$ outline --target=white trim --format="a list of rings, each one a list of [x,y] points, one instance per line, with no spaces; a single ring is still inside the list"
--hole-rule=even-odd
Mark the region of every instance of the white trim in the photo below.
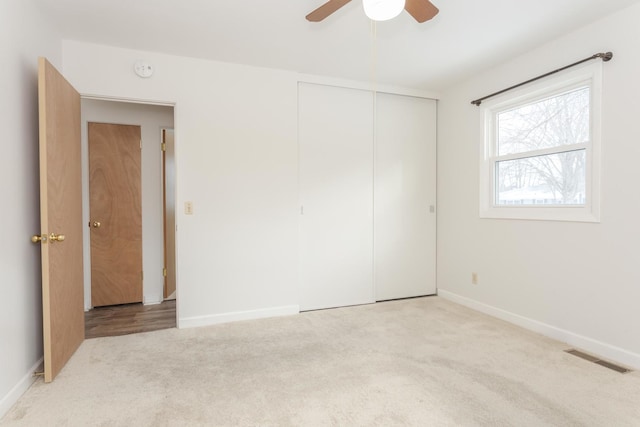
[[[589,144],[584,142],[582,143],[577,143],[573,144],[556,146],[549,148],[534,150],[499,156],[494,156],[494,164],[500,162],[517,160],[549,155],[560,154],[568,152],[584,150],[589,148]]]
[[[178,328],[182,329],[186,328],[206,326],[237,321],[250,320],[299,314],[300,310],[298,305],[292,305],[290,306],[275,307],[262,309],[234,312],[227,313],[178,319]]]
[[[151,105],[160,106],[175,107],[176,102],[168,101],[150,100],[152,99],[133,98],[116,96],[109,96],[97,94],[91,94],[85,93],[80,95],[81,99],[95,100],[102,101],[109,101],[125,103],[130,103]],[[175,111],[174,114],[175,117]]]
[[[40,358],[29,370],[23,377],[0,401],[0,420],[4,417],[19,399],[30,387],[38,378],[34,376],[34,372],[42,365],[44,358]]]
[[[337,78],[300,73],[298,76],[298,83],[309,83],[330,86],[364,90],[376,92],[410,96],[429,99],[438,100],[441,95],[437,92],[429,91],[413,88],[389,85],[383,85],[375,84],[375,90],[373,83]]]
[[[485,102],[480,106],[479,113],[480,120],[479,141],[479,218],[570,221],[585,222],[600,222],[600,173],[601,149],[602,62],[597,62],[546,79]],[[495,152],[495,117],[496,113],[530,101],[567,92],[584,85],[590,86],[590,109],[591,129],[589,142],[556,147],[502,156],[497,156]],[[531,157],[542,154],[554,154],[577,149],[586,149],[586,205],[575,206],[541,205],[496,205],[494,200],[495,188],[495,165],[497,161]]]
[[[437,294],[443,298],[516,325],[562,342],[567,343],[568,347],[575,347],[611,361],[619,363],[635,369],[640,369],[640,354],[634,353],[624,349],[563,329],[492,306],[440,289]]]
[[[147,306],[148,305],[156,305],[161,304],[164,300],[165,299],[161,296],[155,295],[152,295],[148,296],[144,296],[143,299],[143,305]]]

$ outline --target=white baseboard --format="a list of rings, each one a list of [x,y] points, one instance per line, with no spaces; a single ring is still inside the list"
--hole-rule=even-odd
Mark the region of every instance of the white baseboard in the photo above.
[[[519,326],[559,341],[567,343],[571,347],[586,351],[604,359],[608,360],[636,369],[640,369],[640,355],[618,347],[547,324],[470,299],[451,292],[439,289],[438,295],[446,299]]]
[[[43,364],[43,358],[40,358],[23,377],[0,401],[0,418],[1,420],[11,408],[33,383],[36,379],[34,372]]]
[[[183,318],[178,318],[178,328],[187,328],[205,326],[244,320],[250,320],[273,317],[293,315],[300,312],[298,305],[278,307],[227,313],[212,315]]]
[[[164,299],[160,296],[155,295],[151,296],[144,296],[143,299],[143,305],[157,305],[162,303]]]

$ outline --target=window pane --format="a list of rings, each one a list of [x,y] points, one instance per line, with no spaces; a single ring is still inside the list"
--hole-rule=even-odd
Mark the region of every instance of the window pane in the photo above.
[[[496,162],[496,205],[585,205],[585,171],[586,149],[506,161]]]
[[[590,87],[583,87],[575,90],[514,108],[497,114],[498,138],[498,156],[585,142],[589,141],[590,125],[589,109],[590,97]]]

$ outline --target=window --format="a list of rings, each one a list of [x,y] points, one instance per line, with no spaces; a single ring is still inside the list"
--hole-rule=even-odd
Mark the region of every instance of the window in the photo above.
[[[483,136],[480,164],[480,216],[487,218],[503,218],[549,220],[586,221],[599,222],[600,91],[601,64],[597,63],[544,80],[540,83],[510,92],[481,105]]]

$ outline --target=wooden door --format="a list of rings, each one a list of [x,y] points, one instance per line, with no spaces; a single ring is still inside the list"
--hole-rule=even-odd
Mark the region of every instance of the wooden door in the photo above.
[[[163,214],[164,240],[164,259],[165,271],[164,298],[170,298],[176,290],[175,249],[175,166],[174,133],[174,129],[162,129],[162,148],[163,202],[164,210]]]
[[[44,371],[45,382],[51,382],[84,340],[84,299],[83,276],[81,165],[81,148],[80,95],[45,58],[39,58],[38,84],[39,104],[41,234],[32,239],[41,242],[42,273]]]
[[[93,307],[138,302],[142,302],[142,223],[141,200],[141,126],[98,123],[88,123],[89,156],[90,225],[91,231],[91,298]]]
[[[299,178],[301,207],[300,228],[300,306],[302,310],[308,310],[362,304],[374,302],[373,275],[373,95],[368,91],[302,83],[299,88]]]

